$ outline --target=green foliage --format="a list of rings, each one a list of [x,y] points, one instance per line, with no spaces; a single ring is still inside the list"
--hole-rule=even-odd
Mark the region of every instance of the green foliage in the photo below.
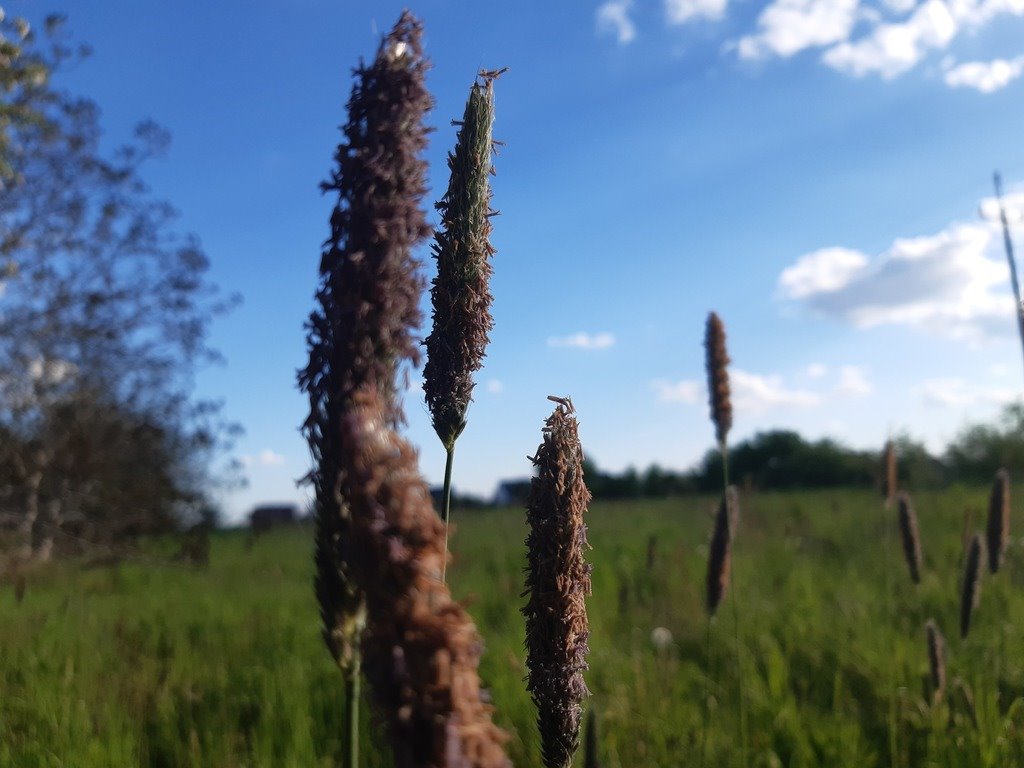
[[[1004,572],[985,579],[970,638],[961,642],[956,631],[964,506],[984,506],[987,488],[915,494],[924,556],[921,585],[909,583],[892,512],[885,512],[873,490],[766,493],[745,497],[734,552],[731,595],[742,595],[741,650],[750,766],[897,768],[1024,765],[1024,548],[1011,541]],[[311,585],[311,535],[306,530],[269,533],[247,553],[243,533],[215,534],[208,571],[125,564],[109,569],[41,571],[31,578],[22,605],[6,587],[0,598],[0,766],[107,768],[111,765],[298,768],[336,765],[343,754],[343,688],[336,668],[322,644]],[[701,735],[702,693],[708,685],[712,699],[707,766],[738,766],[738,672],[732,613],[727,604],[711,625],[710,657],[705,658],[705,624],[701,595],[714,498],[707,496],[659,502],[595,504],[587,518],[594,566],[588,684],[600,716],[601,754],[604,767],[697,765]],[[540,764],[533,708],[523,683],[522,579],[524,522],[522,510],[492,510],[462,517],[452,583],[468,603],[487,643],[482,670],[502,724],[511,731],[510,754],[516,766]],[[925,691],[928,662],[924,625],[933,616],[948,638],[947,697],[933,708]],[[368,717],[363,724],[366,768],[387,766]],[[660,626],[671,632],[671,642],[656,648],[650,634]]]
[[[953,476],[958,480],[968,482],[990,482],[995,469],[999,467],[1024,467],[1024,403],[1018,402],[1005,407],[998,422],[994,424],[976,424],[965,428],[947,450],[946,461]]]
[[[758,433],[729,447],[730,477],[740,486],[768,490],[785,490],[847,487],[876,488],[880,481],[881,450],[855,450],[831,439],[809,441],[794,431],[772,430]],[[895,436],[900,487],[915,490],[944,488],[955,482],[989,483],[996,468],[1024,466],[1024,402],[1007,405],[995,423],[968,425],[950,444],[942,456],[932,455],[926,446],[905,433]],[[721,454],[716,448],[707,452],[698,466],[690,472],[673,471],[654,465],[641,472],[632,467],[619,474],[602,471],[592,460],[585,463],[585,472],[594,498],[601,499],[663,498],[694,491],[715,492],[720,486],[722,478]]]

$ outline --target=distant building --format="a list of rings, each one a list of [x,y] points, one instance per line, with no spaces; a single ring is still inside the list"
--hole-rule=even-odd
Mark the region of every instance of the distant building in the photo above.
[[[505,480],[500,482],[494,496],[494,504],[497,506],[520,506],[525,505],[529,495],[531,484],[531,478],[522,478],[520,479]]]
[[[255,507],[250,514],[250,525],[253,533],[262,533],[276,526],[293,524],[299,520],[299,508],[294,504],[280,504],[276,505],[263,505]]]

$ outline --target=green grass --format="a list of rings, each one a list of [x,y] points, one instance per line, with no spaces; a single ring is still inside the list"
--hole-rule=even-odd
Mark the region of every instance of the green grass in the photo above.
[[[746,700],[748,763],[751,767],[1008,766],[1024,764],[1024,548],[1014,539],[1002,573],[985,579],[974,626],[967,642],[958,639],[958,603],[964,508],[975,507],[974,529],[983,527],[984,489],[915,496],[925,552],[922,584],[913,587],[901,556],[894,512],[885,513],[875,495],[858,492],[764,494],[745,498],[733,560],[733,586],[710,629],[710,659],[705,654],[704,575],[712,498],[594,505],[589,517],[594,593],[588,605],[592,629],[589,680],[599,718],[605,767],[698,766],[704,715],[703,692],[711,693],[706,766],[741,766],[738,696],[741,669]],[[209,570],[135,564],[84,570],[65,565],[32,575],[24,602],[18,606],[9,587],[0,592],[0,766],[85,768],[119,766],[329,766],[341,761],[344,708],[341,681],[321,641],[311,582],[310,532],[291,529],[270,534],[246,552],[243,533],[216,535]],[[488,644],[482,669],[517,766],[539,765],[533,708],[525,691],[521,604],[524,526],[522,511],[458,512],[449,580],[467,602]],[[930,707],[923,688],[927,665],[924,622],[936,618],[948,640],[949,678],[963,681],[939,706]],[[366,723],[364,766],[388,765],[382,738]],[[654,627],[670,629],[674,642],[660,651],[650,642]],[[646,566],[649,537],[657,541],[653,570]],[[738,596],[739,655],[731,600]]]

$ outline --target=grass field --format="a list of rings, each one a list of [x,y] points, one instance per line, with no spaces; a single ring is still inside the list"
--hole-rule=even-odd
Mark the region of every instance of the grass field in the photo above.
[[[867,492],[816,492],[747,496],[734,551],[732,588],[709,630],[703,607],[705,560],[714,500],[706,498],[593,505],[589,518],[594,570],[588,681],[598,715],[604,766],[699,766],[705,736],[707,766],[1024,766],[1024,550],[1012,540],[1003,572],[986,577],[970,638],[958,639],[959,592],[965,508],[974,508],[972,529],[984,528],[985,489],[915,496],[924,547],[923,582],[914,588],[902,559],[895,517]],[[131,563],[85,570],[64,565],[33,575],[20,606],[9,587],[0,596],[0,765],[21,768],[143,766],[329,766],[340,760],[343,705],[341,680],[322,644],[311,584],[311,533],[298,529],[269,534],[247,552],[241,532],[215,535],[209,570]],[[488,644],[482,673],[491,690],[516,766],[539,766],[533,709],[524,688],[522,606],[524,514],[516,509],[456,514],[455,563],[448,577],[469,606]],[[924,689],[928,667],[924,623],[935,617],[947,638],[950,682],[945,700],[932,707]],[[366,747],[364,765],[387,766],[386,749]],[[655,648],[650,633],[659,626],[671,631],[671,644]],[[366,745],[382,743],[366,721]],[[705,691],[710,716],[705,729]]]

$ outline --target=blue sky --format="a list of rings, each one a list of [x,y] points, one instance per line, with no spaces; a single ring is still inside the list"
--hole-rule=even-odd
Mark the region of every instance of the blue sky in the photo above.
[[[692,465],[713,442],[705,406],[701,338],[705,313],[715,308],[727,324],[736,401],[735,440],[777,425],[867,448],[904,429],[938,448],[970,420],[991,418],[1024,384],[1006,270],[996,229],[980,216],[995,167],[1005,174],[1011,208],[1024,210],[1024,0],[612,0],[608,2],[473,4],[437,1],[410,3],[425,22],[432,92],[431,203],[446,186],[444,159],[476,70],[510,67],[496,86],[496,138],[505,142],[494,181],[495,330],[456,460],[456,488],[489,495],[500,478],[526,475],[553,394],[573,396],[586,452],[604,468]],[[8,4],[7,12],[37,20],[55,9],[67,13],[74,38],[94,46],[93,57],[60,76],[64,86],[98,101],[111,146],[147,117],[171,130],[173,145],[147,172],[153,191],[180,208],[182,229],[199,234],[221,287],[242,293],[245,304],[215,325],[213,340],[228,362],[201,372],[198,392],[225,400],[226,413],[247,429],[236,450],[246,463],[250,486],[223,499],[226,510],[237,518],[258,502],[302,499],[294,481],[306,471],[309,455],[297,429],[306,411],[293,379],[305,356],[303,322],[310,310],[331,201],[317,189],[330,170],[355,62],[370,55],[403,6],[399,3],[316,0],[180,3],[120,0],[89,3],[28,1]],[[421,468],[433,483],[441,479],[444,457],[416,388],[408,394],[409,438],[421,448]]]

